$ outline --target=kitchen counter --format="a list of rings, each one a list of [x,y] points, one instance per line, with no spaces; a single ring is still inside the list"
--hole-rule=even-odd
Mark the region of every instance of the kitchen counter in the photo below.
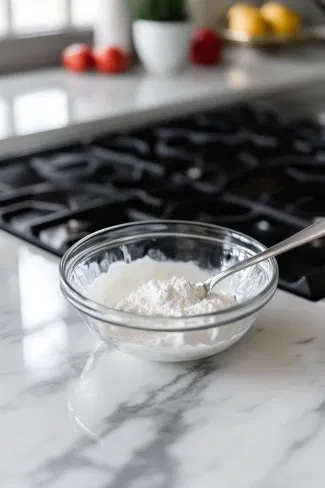
[[[0,230],[0,486],[4,488],[264,488],[324,488],[322,459],[325,443],[325,346],[324,303],[315,304],[279,291],[248,334],[237,345],[213,358],[189,364],[167,364],[151,363],[122,354],[99,343],[59,292],[58,260]],[[0,78],[0,148],[2,155],[48,145],[90,134],[190,111],[196,108],[226,103],[325,79],[324,48],[301,51],[299,55],[285,50],[282,54],[254,54],[250,51],[230,52],[222,67],[206,70],[191,69],[173,79],[155,79],[137,71],[118,77],[78,76],[56,70]]]
[[[94,74],[73,74],[56,69],[0,77],[0,149],[2,155],[23,152],[53,145],[64,140],[68,141],[101,132],[106,132],[122,127],[140,124],[193,111],[197,109],[216,106],[263,95],[300,86],[312,82],[323,81],[325,77],[325,67],[324,63],[325,47],[321,46],[286,49],[272,53],[255,52],[248,49],[231,49],[226,52],[223,63],[219,66],[210,69],[189,67],[177,76],[163,78],[150,76],[137,67],[127,74],[116,76],[105,76]]]
[[[308,486],[323,488],[324,479],[322,458],[325,444],[325,334],[323,305],[315,305],[279,291],[251,331],[237,345],[213,358],[190,364],[163,364],[147,362],[98,344],[74,311],[67,305],[59,290],[57,261],[28,245],[2,232],[0,236],[0,365],[0,486],[4,488],[125,488],[210,488],[217,486],[231,488],[304,488]]]

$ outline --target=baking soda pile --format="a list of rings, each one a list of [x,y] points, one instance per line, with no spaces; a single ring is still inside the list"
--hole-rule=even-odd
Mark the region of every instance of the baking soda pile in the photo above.
[[[151,280],[133,291],[128,297],[118,303],[115,307],[117,309],[141,315],[171,316],[176,317],[181,317],[205,314],[229,307],[234,304],[234,298],[230,296],[210,293],[206,298],[205,288],[202,285],[185,280],[185,278],[178,278],[174,276],[168,280]]]
[[[207,297],[204,288],[200,283],[210,277],[208,273],[202,270],[194,263],[168,262],[170,261],[158,262],[146,257],[129,263],[117,262],[112,264],[108,273],[103,274],[96,278],[89,288],[89,297],[100,303],[109,307],[139,315],[152,316],[181,317],[201,315],[210,313],[233,306],[236,302],[235,296],[223,293],[210,293]]]

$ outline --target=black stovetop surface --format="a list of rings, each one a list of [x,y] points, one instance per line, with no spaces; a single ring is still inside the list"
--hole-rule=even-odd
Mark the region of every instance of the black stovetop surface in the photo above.
[[[201,221],[226,226],[243,232],[270,246],[294,233],[316,219],[325,215],[325,136],[323,127],[311,121],[293,119],[265,105],[253,104],[207,112],[152,127],[94,139],[91,143],[81,143],[23,157],[0,161],[0,227],[59,256],[71,245],[89,233],[105,227],[131,221],[163,218]],[[281,288],[315,301],[325,297],[325,239],[304,246],[279,258]]]

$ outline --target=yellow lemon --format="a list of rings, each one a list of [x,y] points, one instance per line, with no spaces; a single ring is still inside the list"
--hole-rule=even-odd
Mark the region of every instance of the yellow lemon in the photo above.
[[[227,15],[228,19],[233,18],[238,15],[240,16],[244,14],[250,14],[252,13],[259,14],[259,9],[257,6],[249,4],[243,3],[239,3],[234,5],[228,10],[228,14]]]
[[[258,8],[247,4],[236,4],[229,10],[228,15],[228,25],[231,30],[238,31],[242,32],[252,37],[257,37],[262,35],[266,33],[268,29],[267,25],[261,16]]]
[[[280,34],[287,35],[292,34],[298,30],[301,25],[301,19],[299,15],[295,12],[289,9],[281,4],[277,2],[269,2],[260,7],[260,13],[265,22],[269,25],[273,32]]]

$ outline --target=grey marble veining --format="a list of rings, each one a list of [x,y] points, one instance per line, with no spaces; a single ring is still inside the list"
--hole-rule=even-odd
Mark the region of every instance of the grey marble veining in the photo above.
[[[322,461],[325,444],[325,344],[324,303],[313,304],[279,291],[248,335],[231,349],[204,361],[179,364],[150,363],[121,353],[97,342],[64,300],[59,289],[57,261],[1,231],[0,238],[0,448],[1,452],[0,475],[1,488],[173,488],[287,488],[324,487],[324,478]]]

